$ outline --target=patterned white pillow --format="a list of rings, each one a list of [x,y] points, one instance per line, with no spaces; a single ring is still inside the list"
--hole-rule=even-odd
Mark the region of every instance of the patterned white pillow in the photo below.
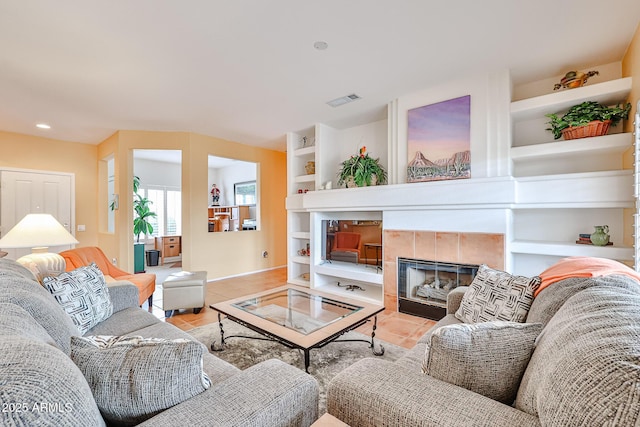
[[[469,288],[464,294],[459,308],[454,316],[461,321],[467,323],[487,322],[497,320],[519,322],[525,321],[534,298],[534,292],[540,286],[541,280],[538,276],[533,277],[515,276],[499,270],[492,269],[485,265],[481,265]]]
[[[458,324],[443,326],[434,331],[428,343],[422,366],[423,372],[435,378],[467,389],[504,403],[511,404],[515,399],[521,381],[535,347],[535,342],[543,327],[541,323],[525,323],[496,321],[471,324]]]
[[[203,345],[197,342],[185,339],[144,338],[139,336],[89,336],[71,338],[71,357],[86,378],[98,406],[106,421],[119,425],[128,425],[137,424],[168,408],[184,401],[210,388],[212,382],[203,370],[203,354],[206,350]]]
[[[55,277],[45,277],[42,284],[55,298],[69,316],[82,335],[99,323],[111,316],[113,312],[113,307],[103,273],[93,262],[91,265],[78,268],[72,271],[63,273]]]

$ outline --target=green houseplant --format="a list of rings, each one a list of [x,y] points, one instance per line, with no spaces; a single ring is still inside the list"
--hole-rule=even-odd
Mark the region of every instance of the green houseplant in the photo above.
[[[156,213],[152,211],[150,206],[153,202],[138,193],[140,183],[140,179],[138,176],[134,176],[133,183],[133,194],[134,198],[133,202],[134,212],[134,219],[133,223],[134,227],[134,234],[136,237],[136,242],[134,245],[134,273],[144,272],[144,243],[140,243],[140,235],[142,234],[151,235],[154,230],[153,225],[149,222],[149,218],[156,217]]]
[[[387,180],[387,173],[383,167],[379,164],[379,158],[373,159],[366,151],[366,147],[363,146],[357,155],[353,155],[348,159],[342,162],[338,174],[338,185],[342,185],[346,184],[347,188],[356,186],[360,187],[365,186],[385,184]]]
[[[558,139],[563,136],[567,139],[572,139],[593,136],[598,136],[606,134],[610,125],[615,125],[623,119],[627,119],[631,108],[630,102],[625,107],[620,104],[613,107],[608,107],[593,101],[588,101],[571,107],[564,115],[550,114],[545,115],[551,120],[547,122],[551,127],[546,129],[553,133],[554,139]],[[598,133],[590,133],[586,126],[599,127]]]
[[[135,215],[134,218],[134,235],[136,235],[136,242],[139,243],[141,234],[151,235],[154,230],[153,225],[149,222],[149,218],[156,217],[156,213],[152,211],[150,206],[153,202],[139,194],[138,191],[140,182],[140,178],[134,175],[133,189],[134,187],[134,199],[133,203]]]

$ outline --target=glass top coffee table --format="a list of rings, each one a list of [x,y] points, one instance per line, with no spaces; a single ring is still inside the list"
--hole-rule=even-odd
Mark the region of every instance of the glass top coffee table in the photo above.
[[[274,340],[290,348],[301,349],[304,353],[304,363],[307,373],[310,363],[310,350],[322,347],[331,342],[352,341],[362,341],[368,343],[374,355],[384,355],[384,348],[378,343],[378,351],[374,341],[377,324],[377,314],[384,310],[383,306],[371,304],[310,289],[287,285],[282,287],[211,305],[209,306],[218,312],[218,319],[221,335],[221,342],[219,346],[214,342],[211,346],[212,351],[223,351],[227,339],[235,337]],[[231,320],[256,332],[265,338],[240,335],[225,336],[222,321],[223,314]],[[373,317],[372,331],[370,340],[356,339],[337,340],[340,336],[368,322]]]

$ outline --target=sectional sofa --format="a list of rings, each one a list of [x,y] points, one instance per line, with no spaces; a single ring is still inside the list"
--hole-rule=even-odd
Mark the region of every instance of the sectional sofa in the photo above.
[[[194,342],[189,335],[138,307],[139,297],[137,287],[127,282],[109,283],[108,295],[112,305],[108,317],[83,334],[50,292],[37,282],[29,271],[13,261],[0,258],[0,401],[3,405],[0,414],[0,425],[55,426],[145,425],[152,426],[201,425],[216,426],[308,426],[318,418],[318,385],[315,379],[297,368],[277,360],[269,360],[242,371],[210,354],[203,344]],[[111,362],[101,359],[103,353],[79,336],[139,336],[141,344],[125,340],[126,345],[109,347],[116,351]],[[157,348],[145,338],[178,340],[162,346],[167,351],[156,357],[144,357]],[[110,406],[110,414],[121,414],[129,409],[144,412],[132,419],[105,417],[106,413],[100,403]],[[177,355],[195,362],[195,368],[187,372],[184,363],[172,363],[168,358]],[[183,393],[191,393],[191,397],[170,407],[157,409],[163,402],[176,400]],[[112,381],[109,375],[115,375],[123,366],[126,370],[124,380]],[[135,376],[137,368],[148,370],[148,374]],[[172,369],[183,374],[167,378]],[[147,412],[140,402],[147,402],[152,408]],[[99,392],[93,387],[102,382]]]
[[[621,265],[614,274],[599,275],[592,267],[597,264],[610,265],[608,260],[581,260],[587,268],[571,277],[565,269],[557,280],[538,292],[522,325],[500,323],[499,328],[489,329],[487,323],[466,325],[456,316],[468,287],[459,287],[449,294],[447,313],[402,359],[393,362],[370,358],[361,360],[337,375],[329,384],[327,395],[328,412],[353,427],[366,426],[638,426],[640,422],[640,283],[635,272]],[[446,360],[438,360],[432,353],[443,345],[456,329],[463,332],[448,343],[451,352]],[[509,378],[512,390],[496,398],[496,385]],[[516,356],[525,338],[530,349]],[[534,332],[522,339],[515,336],[524,337],[526,330]],[[509,328],[509,335],[498,335]]]

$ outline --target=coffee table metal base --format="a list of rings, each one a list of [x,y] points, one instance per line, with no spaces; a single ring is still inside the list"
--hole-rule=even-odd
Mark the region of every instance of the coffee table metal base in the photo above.
[[[303,347],[276,335],[227,314],[226,315],[230,320],[256,332],[264,337],[249,336],[247,335],[231,335],[225,336],[222,320],[222,313],[218,312],[218,321],[220,329],[221,340],[219,345],[214,341],[211,345],[211,351],[223,351],[225,347],[227,338],[238,338],[253,339],[277,342],[289,348],[302,350],[304,354],[304,360],[305,372],[309,373],[310,359],[310,349],[319,349],[332,342],[363,342],[368,343],[373,355],[377,356],[381,356],[386,352],[382,344],[378,343],[379,350],[376,350],[375,339],[377,324],[377,315],[373,315],[373,325],[370,339],[345,339],[339,340],[338,338],[348,332],[368,322],[371,318],[366,318],[359,322],[348,327],[308,348]]]

